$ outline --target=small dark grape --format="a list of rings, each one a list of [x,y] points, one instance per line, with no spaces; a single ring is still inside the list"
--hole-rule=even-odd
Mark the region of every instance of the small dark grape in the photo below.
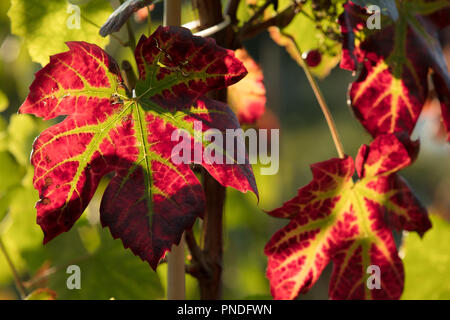
[[[321,53],[317,50],[310,50],[310,51],[303,53],[302,58],[305,60],[309,67],[315,67],[320,64],[321,60]]]

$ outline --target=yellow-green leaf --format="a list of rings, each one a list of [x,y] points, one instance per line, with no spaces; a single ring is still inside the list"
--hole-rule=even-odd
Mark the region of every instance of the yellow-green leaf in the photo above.
[[[430,216],[433,227],[426,233],[422,239],[416,233],[409,233],[406,235],[400,253],[404,254],[405,276],[405,285],[402,299],[411,300],[434,299],[450,299],[450,283],[448,280],[448,273],[450,269],[450,223],[439,216],[432,215]]]
[[[109,43],[109,38],[102,38],[99,34],[99,28],[112,12],[112,8],[110,2],[106,0],[100,0],[92,1],[78,5],[74,5],[65,0],[54,0],[50,1],[34,0],[11,0],[11,5],[8,15],[11,20],[11,29],[13,33],[23,38],[32,60],[44,65],[49,62],[49,56],[62,51],[66,50],[65,41],[81,40],[91,42],[103,47]],[[91,22],[95,23],[98,26],[94,26]]]
[[[9,105],[8,97],[1,91],[0,92],[0,112],[1,112],[7,109]]]

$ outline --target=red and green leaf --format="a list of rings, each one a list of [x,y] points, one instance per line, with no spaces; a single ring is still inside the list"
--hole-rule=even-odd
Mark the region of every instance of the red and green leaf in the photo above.
[[[343,69],[356,70],[358,64],[362,63],[362,69],[356,81],[352,83],[349,92],[351,104],[356,116],[367,130],[374,136],[382,134],[404,131],[411,133],[416,123],[429,92],[427,75],[431,69],[435,76],[435,86],[441,87],[442,112],[444,119],[448,120],[449,108],[448,102],[449,98],[450,77],[439,40],[439,31],[450,23],[450,2],[446,0],[397,1],[399,14],[399,18],[394,22],[387,17],[383,16],[380,30],[367,30],[366,21],[369,16],[364,9],[350,2],[345,5],[345,12],[339,17],[343,39],[343,53],[341,63]]]
[[[237,58],[242,61],[248,71],[248,75],[242,80],[228,88],[228,102],[230,106],[236,113],[241,124],[254,124],[264,114],[266,107],[266,91],[263,80],[263,73],[260,66],[255,62],[245,49],[237,49],[235,52]]]
[[[298,191],[298,195],[279,208],[268,213],[273,216],[290,219],[288,225],[276,232],[264,249],[269,259],[267,274],[270,281],[272,295],[277,299],[294,299],[301,293],[307,292],[315,283],[326,266],[332,261],[334,266],[328,295],[333,299],[398,299],[402,293],[404,277],[403,266],[398,255],[391,229],[416,231],[421,235],[432,226],[425,211],[406,183],[396,172],[412,163],[417,153],[418,145],[404,140],[392,134],[378,136],[369,146],[362,145],[355,161],[347,156],[343,159],[332,159],[311,165],[313,180]],[[366,283],[369,276],[366,269],[371,265],[379,266],[381,273],[381,289],[369,289]],[[352,178],[356,168],[359,178],[356,183]]]
[[[194,121],[202,122],[202,130],[216,128],[222,130],[239,128],[239,122],[226,104],[204,97],[209,90],[226,87],[240,80],[246,73],[245,68],[232,52],[217,46],[214,40],[193,36],[188,29],[172,27],[160,27],[148,39],[144,36],[140,39],[135,52],[140,78],[137,84],[134,97],[127,96],[118,67],[114,59],[96,45],[83,42],[68,42],[69,51],[52,56],[49,64],[37,73],[29,95],[19,111],[48,119],[63,115],[67,116],[62,122],[44,131],[35,141],[31,161],[35,168],[34,185],[41,195],[37,206],[37,221],[44,232],[44,243],[70,229],[83,212],[91,199],[101,178],[111,172],[115,173],[103,196],[100,211],[102,225],[109,227],[114,238],[120,238],[124,245],[155,268],[161,258],[180,238],[183,231],[191,227],[195,219],[203,216],[205,205],[202,187],[187,163],[175,164],[171,159],[171,152],[178,141],[171,141],[173,130],[183,129],[190,133],[189,141],[191,150],[200,147],[202,152],[207,145],[194,132]],[[232,187],[244,192],[250,190],[258,194],[250,163],[213,164],[200,160],[200,164],[222,185]],[[223,149],[222,156],[230,157]]]

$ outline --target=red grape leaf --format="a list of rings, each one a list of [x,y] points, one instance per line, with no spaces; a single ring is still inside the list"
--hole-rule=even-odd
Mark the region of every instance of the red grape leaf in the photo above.
[[[125,247],[130,249],[154,268],[173,243],[178,243],[184,230],[191,227],[195,219],[203,215],[205,205],[202,187],[187,163],[176,164],[172,161],[171,152],[178,141],[171,141],[173,130],[183,129],[190,133],[190,137],[180,143],[189,148],[203,151],[208,144],[194,133],[194,120],[201,124],[203,131],[213,127],[222,130],[239,128],[239,123],[229,107],[220,102],[206,98],[204,94],[210,90],[231,85],[245,76],[246,70],[232,52],[217,46],[214,40],[191,36],[189,29],[173,27],[159,27],[149,38],[141,37],[135,52],[140,75],[134,98],[127,97],[117,63],[97,45],[81,42],[68,42],[69,51],[52,56],[49,64],[37,73],[28,97],[20,109],[20,113],[30,113],[48,119],[67,114],[66,120],[45,130],[35,141],[31,161],[35,168],[34,185],[41,195],[37,206],[37,221],[44,232],[44,243],[69,230],[88,205],[102,177],[109,172],[116,172],[103,195],[100,211],[102,225],[109,227],[114,238],[121,238]],[[216,164],[196,159],[221,185],[233,187],[243,192],[250,190],[258,194],[250,163]],[[215,149],[219,154],[237,160],[222,149]]]
[[[248,71],[248,75],[242,80],[228,88],[228,102],[230,106],[237,114],[241,124],[253,124],[264,114],[266,106],[266,90],[263,81],[264,77],[261,68],[250,56],[245,49],[237,49],[235,52],[237,58],[242,61]]]
[[[332,261],[334,266],[329,292],[330,299],[398,299],[402,293],[404,276],[402,262],[398,256],[391,229],[417,231],[420,235],[431,227],[427,214],[406,183],[396,172],[412,163],[417,153],[418,145],[411,142],[403,144],[396,135],[388,134],[377,137],[369,146],[363,145],[360,149],[355,161],[347,156],[343,159],[332,159],[311,165],[313,180],[298,191],[298,195],[279,208],[268,213],[272,216],[291,219],[288,225],[275,233],[264,250],[269,259],[267,274],[270,281],[272,295],[277,299],[294,299],[301,293],[308,291],[314,284],[327,264]],[[379,266],[381,273],[381,288],[369,290],[366,285],[367,279],[370,275],[367,271],[369,265]],[[355,167],[360,179],[353,183]]]
[[[400,15],[398,20],[393,22],[387,17],[383,17],[380,30],[368,30],[365,25],[368,16],[362,8],[351,3],[346,4],[344,13],[340,17],[341,29],[343,41],[343,53],[341,63],[343,69],[356,70],[358,63],[362,63],[362,70],[356,81],[352,83],[349,92],[351,104],[356,116],[367,130],[374,136],[382,134],[404,131],[411,133],[416,123],[429,92],[427,75],[430,69],[442,80],[442,86],[448,90],[442,90],[441,100],[449,100],[448,91],[450,84],[450,78],[438,36],[438,31],[450,23],[450,2],[446,0],[428,1],[406,1],[398,2]],[[443,109],[443,114],[449,113],[448,104]]]

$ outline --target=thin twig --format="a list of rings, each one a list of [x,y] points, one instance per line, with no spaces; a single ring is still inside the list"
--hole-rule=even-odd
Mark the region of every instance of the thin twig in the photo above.
[[[302,52],[294,38],[289,34],[281,32],[283,36],[284,36],[290,39],[294,45],[300,57],[299,61],[301,65],[305,72],[309,82],[314,92],[316,98],[320,106],[328,125],[331,134],[338,154],[340,158],[344,158],[345,154],[342,143],[340,138],[333,118],[320,89],[311,73],[307,64],[304,60],[302,56]]]
[[[27,294],[26,290],[21,281],[18,273],[7,251],[1,238],[0,236],[0,249],[3,253],[12,272],[15,282],[17,288],[20,294],[21,299],[26,299],[24,298],[28,295]]]
[[[60,270],[56,267],[51,267],[49,268],[40,274],[39,274],[31,279],[23,283],[25,287],[30,288],[41,281],[45,280],[58,271]]]

